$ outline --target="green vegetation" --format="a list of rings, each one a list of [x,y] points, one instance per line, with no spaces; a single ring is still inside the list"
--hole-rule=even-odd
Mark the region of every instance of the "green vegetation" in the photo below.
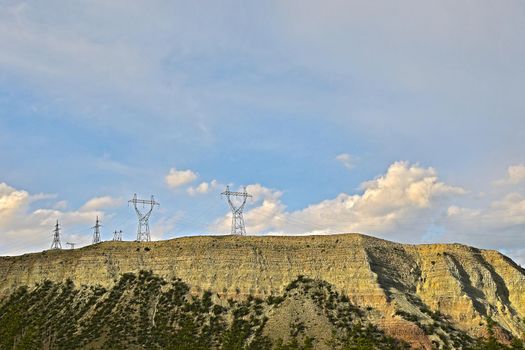
[[[352,350],[365,350],[369,349],[388,350],[409,349],[408,344],[387,336],[375,326],[366,321],[366,311],[352,304],[346,296],[340,294],[327,282],[299,276],[296,280],[288,285],[282,298],[285,300],[295,294],[308,295],[334,327],[331,339],[326,343],[331,349]],[[300,322],[290,324],[290,339],[287,343],[279,339],[276,343],[275,349],[287,350],[292,349],[303,350],[314,349],[317,340],[309,336],[304,324]]]
[[[169,283],[147,271],[141,271],[138,276],[133,274],[124,274],[112,290],[83,287],[74,290],[72,283],[56,284],[47,281],[29,292],[27,288],[21,288],[0,307],[0,349],[40,349],[44,348],[59,349],[132,349],[137,348],[191,350],[220,348],[225,349],[268,349],[272,347],[271,341],[261,333],[266,321],[261,311],[262,300],[251,298],[244,302],[233,302],[228,308],[212,303],[212,293],[206,291],[200,297],[189,294],[189,286],[179,280],[174,280]],[[232,321],[228,323],[228,316],[232,317]]]
[[[524,344],[522,340],[516,338],[512,340],[511,346],[506,346],[497,341],[494,330],[495,323],[490,317],[486,319],[487,325],[486,323],[488,337],[485,339],[478,340],[477,344],[470,349],[475,350],[521,350],[525,349]]]
[[[326,343],[331,349],[352,350],[382,349],[386,350],[407,349],[408,345],[385,335],[382,331],[367,321],[371,308],[362,309],[352,304],[347,297],[336,292],[330,284],[300,276],[287,287],[283,295],[270,297],[264,300],[250,296],[244,301],[229,300],[221,303],[209,290],[194,296],[186,284],[178,279],[167,281],[147,271],[141,271],[138,275],[125,273],[110,291],[100,287],[75,287],[71,281],[60,283],[45,282],[31,289],[21,287],[0,305],[0,350],[7,349],[165,349],[189,350],[210,349],[238,350],[243,349],[307,350],[316,348],[319,340],[312,338],[307,325],[301,321],[293,321],[289,326],[289,336],[284,339],[270,339],[265,331],[270,311],[279,309],[291,298],[298,297],[309,298],[332,326],[333,332],[331,337]],[[487,320],[489,338],[474,344],[472,340],[462,348],[477,350],[504,349],[524,349],[522,341],[515,340],[510,347],[504,347],[495,340],[493,320]],[[449,326],[443,316],[422,307],[421,311],[431,315],[435,322],[429,332],[441,332]],[[413,315],[398,314],[402,317],[412,319]],[[454,343],[445,346],[459,347]]]

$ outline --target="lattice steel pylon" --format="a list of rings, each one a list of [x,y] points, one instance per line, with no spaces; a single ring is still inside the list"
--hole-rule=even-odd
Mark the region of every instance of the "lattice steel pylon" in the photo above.
[[[100,222],[98,216],[96,218],[96,224],[91,228],[94,230],[92,244],[96,244],[100,242],[100,226],[101,228]]]
[[[62,249],[62,248],[60,240],[60,229],[59,224],[57,219],[54,231],[53,241],[51,247],[52,250],[57,249]]]
[[[116,231],[118,230],[115,230],[113,236],[113,241],[122,241],[122,235],[123,231],[122,230]]]
[[[129,200],[128,203],[133,203],[138,219],[137,237],[136,241],[141,242],[147,242],[151,241],[149,225],[149,218],[155,206],[159,206],[161,203],[156,202],[153,195],[151,196],[151,200],[146,200],[138,199],[135,193],[133,199]],[[141,212],[138,207],[137,204],[142,204],[143,209],[148,205],[151,207],[145,212]]]
[[[222,192],[221,195],[226,195],[228,203],[232,212],[232,216],[231,235],[246,235],[246,231],[245,226],[243,215],[243,211],[246,204],[247,198],[252,197],[251,195],[246,192],[246,187],[243,187],[243,191],[241,192],[230,191],[229,185],[227,186],[226,191]],[[232,197],[238,197],[243,198],[241,202],[237,204],[232,201]]]

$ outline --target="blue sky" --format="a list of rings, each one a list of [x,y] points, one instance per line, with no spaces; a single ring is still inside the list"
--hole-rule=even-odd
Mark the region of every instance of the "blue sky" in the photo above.
[[[223,234],[228,232],[228,207],[219,194],[228,183],[235,187],[247,184],[256,197],[247,207],[246,220],[250,234],[290,234],[360,232],[402,242],[457,242],[500,250],[520,261],[525,261],[525,100],[523,96],[525,78],[525,4],[519,0],[495,1],[335,1],[204,2],[150,1],[9,1],[0,1],[0,215],[1,255],[43,250],[50,246],[52,225],[57,218],[63,223],[63,239],[87,245],[96,214],[102,217],[104,238],[109,239],[114,229],[123,229],[125,238],[134,238],[135,216],[126,203],[136,191],[142,198],[154,194],[162,206],[150,219],[155,239],[194,234]]]

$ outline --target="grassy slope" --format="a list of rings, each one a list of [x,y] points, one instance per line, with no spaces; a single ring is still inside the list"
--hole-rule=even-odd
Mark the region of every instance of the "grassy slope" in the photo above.
[[[337,293],[329,283],[300,277],[289,285],[283,295],[270,297],[265,300],[250,297],[242,302],[230,300],[222,304],[208,291],[199,296],[189,294],[189,287],[180,280],[165,281],[149,272],[142,271],[138,275],[124,274],[112,290],[94,287],[74,288],[72,283],[56,284],[48,281],[31,290],[22,287],[0,306],[0,349],[147,349],[300,349],[404,349],[408,345],[388,337],[368,321],[373,310],[360,308],[351,304],[347,298]],[[479,348],[488,344],[477,344],[466,335],[457,346],[464,348]]]

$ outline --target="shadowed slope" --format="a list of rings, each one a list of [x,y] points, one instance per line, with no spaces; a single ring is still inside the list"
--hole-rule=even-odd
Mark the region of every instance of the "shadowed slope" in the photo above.
[[[286,286],[300,275],[328,282],[352,303],[363,308],[369,307],[378,311],[373,320],[389,334],[404,334],[427,349],[432,342],[442,343],[453,338],[428,331],[435,326],[434,312],[438,311],[456,328],[477,337],[486,328],[485,319],[488,315],[504,330],[518,336],[524,333],[525,299],[525,276],[522,270],[509,259],[495,251],[480,250],[458,244],[404,245],[357,234],[325,236],[265,237],[244,237],[224,236],[192,237],[147,243],[127,242],[107,242],[75,250],[52,251],[15,257],[0,257],[0,296],[5,297],[19,286],[32,286],[45,280],[64,283],[68,278],[77,286],[85,285],[112,288],[123,273],[149,270],[167,280],[177,277],[188,284],[191,293],[198,295],[208,289],[221,300],[244,300],[249,296],[264,298],[284,293]],[[415,325],[421,330],[421,334],[411,328]]]

